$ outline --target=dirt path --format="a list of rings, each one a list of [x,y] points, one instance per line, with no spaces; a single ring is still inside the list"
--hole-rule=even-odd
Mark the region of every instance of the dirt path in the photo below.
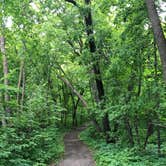
[[[78,128],[74,130],[73,130],[65,136],[64,140],[65,144],[65,150],[64,159],[57,165],[60,166],[95,166],[95,162],[93,161],[91,153],[85,144],[82,143],[78,138],[79,133],[85,128],[83,127],[79,128]]]

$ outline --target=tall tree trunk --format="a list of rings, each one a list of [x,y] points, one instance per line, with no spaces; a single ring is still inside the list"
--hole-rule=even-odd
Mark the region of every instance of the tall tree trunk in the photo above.
[[[136,95],[137,100],[138,100],[141,94],[142,86],[142,76],[143,70],[142,65],[142,61],[141,52],[139,56],[138,58],[139,58],[138,62],[139,62],[138,69],[139,75],[138,80],[138,84],[137,97]],[[136,134],[136,137],[138,145],[140,145],[140,141],[139,126],[139,117],[138,110],[136,110],[134,120],[134,126]]]
[[[145,0],[148,12],[149,17],[151,22],[154,35],[158,48],[159,51],[162,64],[163,72],[163,76],[166,83],[166,39],[163,32],[161,25],[161,24],[158,13],[157,12],[154,0]]]
[[[20,111],[23,111],[23,107],[25,92],[25,73],[24,64],[24,60],[21,60],[20,66],[20,70],[19,74],[18,83],[17,87],[19,91],[17,93],[17,102],[20,107],[18,107],[22,110]],[[21,93],[20,91],[21,88]]]
[[[77,126],[77,111],[78,105],[80,101],[80,98],[79,98],[75,101],[73,94],[71,92],[71,97],[73,105],[72,119],[72,124],[73,126]],[[83,95],[84,91],[83,89],[80,93],[81,97]]]
[[[156,87],[158,87],[158,65],[157,50],[156,44],[154,41],[154,66],[155,74],[154,76]],[[158,151],[158,155],[160,158],[161,154],[161,144],[160,127],[158,126],[156,127],[157,133],[157,139]],[[158,91],[157,90],[155,95],[156,101],[156,109],[159,109],[160,103],[160,95]],[[160,121],[158,117],[157,118],[157,122],[160,123]]]
[[[92,67],[95,78],[96,89],[97,91],[98,96],[96,101],[97,103],[97,104],[101,104],[102,107],[101,107],[103,110],[103,104],[105,95],[103,83],[102,81],[100,68],[98,58],[96,54],[97,54],[96,48],[95,37],[94,39],[93,25],[93,21],[92,19],[91,8],[89,7],[87,8],[87,12],[84,19],[85,19],[86,31],[88,38],[89,45],[89,49],[91,53],[92,58],[91,63],[93,63],[93,65]],[[105,113],[104,117],[102,121],[103,125],[103,129],[106,134],[106,141],[109,142],[109,136],[108,132],[110,131],[109,118],[108,113]],[[91,1],[89,0],[85,0],[86,7],[90,5]],[[97,102],[98,99],[100,103]]]
[[[20,90],[22,81],[23,73],[24,62],[25,61],[21,60],[20,67],[19,75],[17,88],[18,88],[19,91],[17,93],[17,102],[19,106],[20,104]]]
[[[3,58],[3,65],[4,79],[4,85],[7,87],[9,83],[8,82],[8,77],[7,79],[8,71],[8,63],[6,55],[5,46],[5,39],[2,35],[0,38],[0,47]],[[8,90],[5,90],[4,97],[5,104],[5,108],[6,114],[7,114],[9,115],[11,111],[10,110],[9,105],[8,107],[8,103],[10,99],[9,95],[7,91]]]
[[[161,156],[161,139],[160,136],[161,138],[160,133],[160,127],[157,127],[157,139],[158,151],[158,155]]]
[[[148,123],[146,136],[144,144],[144,149],[146,149],[146,146],[148,142],[149,137],[154,133],[154,126],[151,119],[150,119]]]
[[[1,122],[2,126],[6,126],[6,122],[4,110],[5,110],[4,105],[4,95],[2,93],[0,96],[0,104],[1,102],[0,107],[2,107],[3,111],[1,119]]]
[[[87,8],[84,16],[86,32],[88,39],[88,44],[91,55],[91,59],[90,62],[92,65],[92,69],[95,77],[94,82],[96,85],[96,89],[94,93],[98,92],[97,93],[99,101],[98,100],[97,104],[101,104],[101,109],[105,108],[104,107],[104,99],[105,95],[104,88],[101,76],[100,66],[99,65],[99,61],[97,55],[96,45],[94,36],[93,25],[92,15],[90,6],[91,0],[84,0],[85,4]],[[109,142],[109,137],[108,132],[110,131],[109,118],[108,113],[105,113],[104,117],[102,121],[103,125],[103,131],[105,132],[107,140],[105,141]],[[73,4],[74,6],[79,7],[79,6],[75,0],[64,0],[66,1]]]
[[[135,80],[135,77],[134,70],[132,67],[130,79],[129,78],[128,88],[127,86],[128,93],[126,93],[126,95],[125,99],[126,105],[128,105],[132,97],[133,90],[134,88],[134,84],[133,80]],[[134,144],[134,140],[132,127],[130,123],[129,114],[130,113],[126,113],[124,116],[124,122],[125,126],[128,136],[130,145],[133,146]]]
[[[21,103],[21,111],[23,111],[24,104],[25,90],[25,70],[23,66],[22,77],[22,87],[21,100],[20,105]]]
[[[128,131],[129,142],[132,147],[134,145],[134,141],[132,129],[129,118],[126,116],[125,118],[124,116],[124,121],[126,129],[127,133]]]

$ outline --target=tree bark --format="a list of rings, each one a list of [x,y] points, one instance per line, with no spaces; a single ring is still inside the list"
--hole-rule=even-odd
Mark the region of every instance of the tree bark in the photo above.
[[[77,99],[75,103],[75,100],[73,95],[71,92],[71,95],[73,106],[72,121],[72,125],[75,126],[77,126],[77,111],[78,105],[80,101],[80,98]],[[84,91],[83,89],[80,93],[81,97],[83,95]]]
[[[127,116],[126,118],[125,116],[124,121],[126,128],[126,132],[127,130],[129,138],[129,142],[131,146],[134,146],[134,140],[133,135],[132,128],[130,124],[129,118]]]
[[[158,150],[158,154],[160,158],[161,155],[161,140],[160,129],[161,128],[157,127],[157,138]]]
[[[91,57],[90,63],[92,64],[92,72],[93,72],[95,77],[94,82],[92,85],[96,84],[96,89],[97,93],[97,97],[95,96],[93,97],[96,98],[98,98],[99,101],[96,100],[97,104],[100,104],[102,110],[104,107],[104,99],[105,95],[104,88],[101,76],[101,74],[98,57],[95,55],[93,54],[97,54],[96,45],[94,36],[93,23],[92,15],[90,6],[91,2],[91,0],[84,0],[85,4],[87,8],[84,16],[86,32],[88,39],[88,44],[91,55],[92,59]],[[106,141],[109,142],[109,137],[108,132],[110,131],[109,118],[108,114],[107,112],[104,116],[104,117],[102,120],[103,126],[103,130],[106,134]],[[79,5],[75,2],[77,1],[71,0],[64,0],[66,1],[73,4],[74,6],[79,7]],[[96,93],[96,92],[94,92],[94,94]],[[92,88],[93,89],[94,85]]]
[[[17,102],[19,106],[20,102],[20,90],[23,77],[23,73],[24,61],[22,60],[20,64],[20,69],[19,74],[18,83],[17,87],[19,91],[17,93]]]
[[[2,114],[1,121],[2,126],[6,126],[6,122],[4,110],[5,110],[4,103],[4,95],[2,93],[0,96],[0,104],[1,102],[0,108],[1,106],[3,110]]]
[[[23,66],[22,77],[22,88],[21,101],[20,105],[21,103],[21,111],[23,111],[24,104],[25,90],[25,70]]]
[[[154,126],[151,120],[150,119],[148,124],[146,136],[144,144],[144,149],[146,149],[146,146],[148,142],[149,137],[154,133]]]
[[[0,47],[3,58],[3,65],[4,79],[4,85],[7,87],[9,85],[7,75],[8,77],[8,63],[6,55],[5,46],[5,39],[2,35],[0,38]],[[8,104],[8,103],[10,99],[9,95],[6,89],[5,88],[4,98],[5,104],[5,108],[6,114],[10,114],[10,112],[11,112],[9,107]]]
[[[163,32],[161,25],[161,24],[158,13],[157,12],[154,0],[145,0],[146,4],[149,17],[149,18],[151,22],[154,35],[158,48],[160,56],[161,62],[162,62],[163,74],[164,80],[166,83],[166,39]]]
[[[93,25],[93,21],[92,19],[91,8],[87,6],[89,6],[91,2],[91,0],[85,0],[85,3],[88,8],[84,18],[85,20],[86,32],[88,37],[89,49],[92,57],[91,61],[93,65],[92,68],[95,78],[95,82],[97,90],[97,91],[99,102],[96,99],[97,104],[101,104],[101,108],[103,109],[103,104],[105,95],[103,83],[102,81],[100,68],[98,59],[97,55],[93,55],[97,53],[96,49],[96,45],[94,36]],[[108,132],[110,131],[109,118],[108,113],[105,113],[105,114],[102,121],[103,125],[103,129],[106,134],[106,141],[109,142],[109,136]]]

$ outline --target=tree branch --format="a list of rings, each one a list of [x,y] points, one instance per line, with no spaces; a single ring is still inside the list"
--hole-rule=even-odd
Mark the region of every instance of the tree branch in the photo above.
[[[73,50],[74,54],[78,55],[76,56],[81,56],[81,55],[78,51],[77,52],[75,47],[71,40],[67,40],[68,44],[70,45]]]
[[[83,107],[87,108],[88,106],[87,102],[86,102],[82,96],[73,86],[68,80],[58,75],[58,78],[62,80],[71,90],[80,100],[82,103]]]

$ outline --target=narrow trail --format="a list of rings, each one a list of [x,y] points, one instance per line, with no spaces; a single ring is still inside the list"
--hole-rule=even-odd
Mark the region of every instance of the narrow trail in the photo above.
[[[64,139],[65,147],[65,151],[63,160],[57,165],[60,166],[95,166],[95,162],[93,161],[91,153],[88,148],[83,142],[79,140],[78,136],[80,132],[84,129],[85,129],[85,127],[81,127],[71,131],[70,133],[66,134],[65,138]]]

